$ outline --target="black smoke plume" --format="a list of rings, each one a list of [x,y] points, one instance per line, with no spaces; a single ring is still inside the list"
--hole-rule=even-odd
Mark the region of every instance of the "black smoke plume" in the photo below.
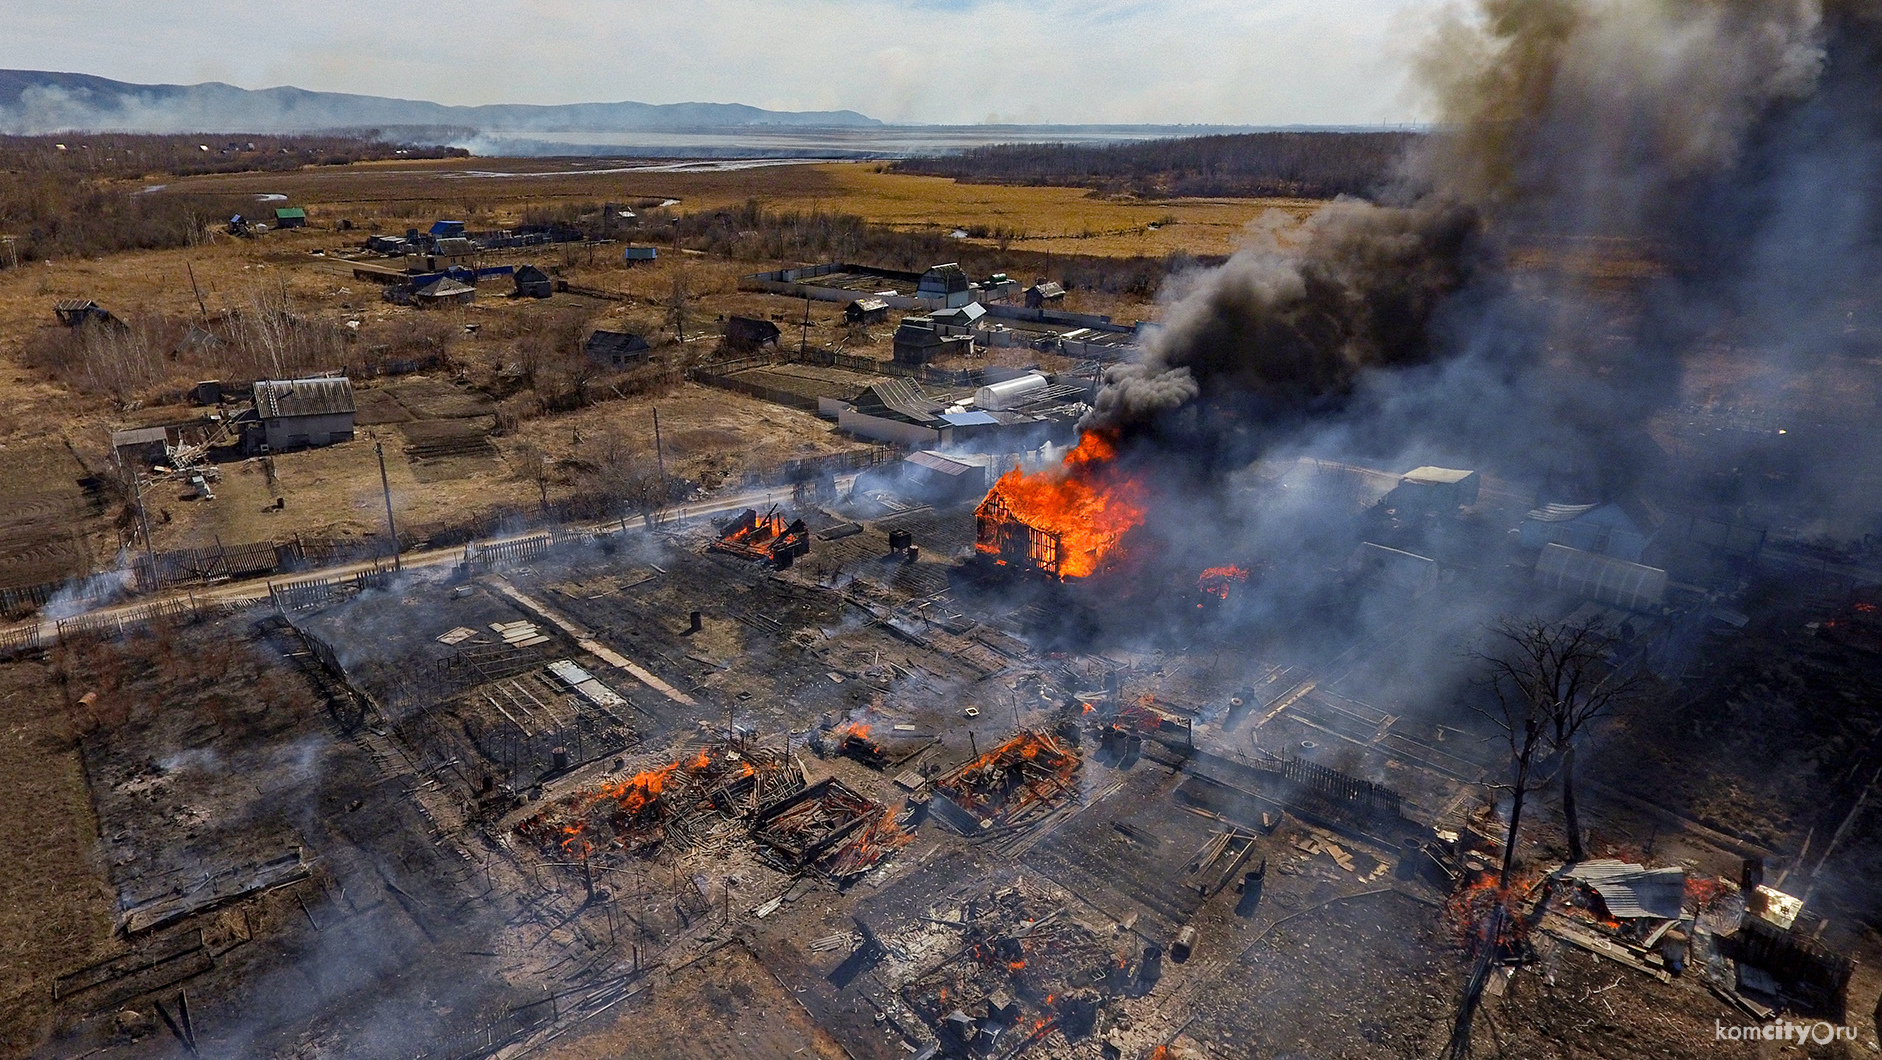
[[[1757,364],[1757,378],[1730,391],[1732,403],[1774,404],[1850,345],[1882,334],[1866,288],[1882,263],[1875,207],[1882,171],[1882,5],[1864,0],[1488,0],[1440,28],[1420,67],[1441,119],[1404,160],[1405,185],[1376,204],[1337,201],[1301,225],[1270,224],[1223,268],[1171,284],[1167,324],[1139,362],[1112,370],[1086,422],[1185,462],[1245,463],[1280,442],[1330,430],[1379,457],[1438,447],[1520,476],[1573,472],[1591,500],[1636,487],[1664,474],[1649,424],[1691,398],[1688,371],[1695,358],[1724,350]],[[1844,506],[1835,490],[1876,477],[1844,433],[1807,443],[1792,430],[1777,457],[1727,440],[1699,454],[1712,465],[1708,502]],[[1868,430],[1878,409],[1866,406],[1849,415]]]

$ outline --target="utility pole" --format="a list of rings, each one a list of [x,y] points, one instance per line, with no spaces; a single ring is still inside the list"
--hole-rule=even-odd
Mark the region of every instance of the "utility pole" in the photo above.
[[[159,576],[151,530],[141,492],[141,477],[134,466],[128,468],[133,487],[135,501],[143,534],[150,575],[150,591],[155,592],[160,586]]]
[[[388,529],[395,572],[400,571],[400,551],[396,533],[392,503],[390,498],[389,483],[383,453],[383,444],[375,440],[375,452],[379,463]]]
[[[193,266],[186,260],[186,267],[193,291],[198,302],[202,321],[206,328],[208,322],[206,307],[201,292],[193,273]]]
[[[800,362],[805,355],[807,350],[807,333],[810,322],[811,306],[811,299],[807,296],[805,300],[805,314],[802,329],[800,333]]]
[[[657,465],[662,485],[662,503],[667,502],[669,490],[664,466],[663,447],[657,407],[652,408],[653,426],[655,436]]]

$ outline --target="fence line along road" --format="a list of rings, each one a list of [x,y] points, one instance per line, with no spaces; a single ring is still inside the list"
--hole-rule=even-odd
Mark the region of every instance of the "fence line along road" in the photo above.
[[[276,600],[278,584],[291,594],[295,584],[377,576],[390,561],[389,555],[302,571],[288,584],[262,579],[229,582],[217,587],[161,592],[128,603],[84,608],[57,618],[45,617],[0,628],[0,656],[49,646],[65,635],[82,630],[117,631],[167,615],[202,614]],[[750,507],[760,508],[792,499],[796,486],[784,485],[660,509],[639,523],[625,518],[515,534],[461,545],[401,553],[398,566],[406,570],[456,565],[487,552],[506,558],[549,551],[542,541],[646,532],[649,525],[659,527],[682,525],[697,518]],[[854,485],[855,474],[836,478],[839,490]]]

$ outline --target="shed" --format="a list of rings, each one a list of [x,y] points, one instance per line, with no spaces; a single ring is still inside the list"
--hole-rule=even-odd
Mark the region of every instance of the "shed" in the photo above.
[[[1535,580],[1541,586],[1627,610],[1644,611],[1656,609],[1662,605],[1668,580],[1666,571],[1550,542],[1543,548],[1535,566]]]
[[[412,295],[413,302],[421,308],[430,308],[456,304],[467,305],[473,301],[475,294],[475,288],[448,277],[443,277],[415,290]]]
[[[1585,551],[1600,553],[1631,562],[1639,561],[1659,529],[1652,515],[1644,511],[1635,514],[1620,502],[1575,505],[1547,504],[1527,512],[1519,532],[1519,544],[1529,549],[1540,549],[1551,543]]]
[[[958,307],[975,301],[975,294],[971,280],[957,262],[932,266],[919,279],[916,292],[916,297],[938,305],[942,308]]]
[[[987,491],[989,460],[985,456],[975,460],[928,450],[911,453],[904,461],[904,478],[912,493],[924,499],[942,502],[962,500],[982,495]]]
[[[725,344],[733,349],[750,350],[766,345],[777,346],[782,333],[776,324],[762,319],[739,316],[731,316],[725,321],[723,333]]]
[[[305,227],[307,223],[307,216],[304,208],[296,207],[283,207],[274,210],[275,225],[279,229],[288,229]]]
[[[465,222],[454,220],[438,220],[429,228],[428,233],[433,239],[463,238],[466,230]]]
[[[932,426],[937,424],[943,406],[926,396],[917,382],[905,379],[889,379],[872,385],[864,389],[851,404],[854,409],[867,415],[896,418],[919,425]]]
[[[887,302],[876,298],[855,299],[846,305],[844,312],[846,321],[852,325],[867,325],[886,321],[890,308]]]
[[[1065,288],[1059,283],[1041,279],[1024,291],[1025,307],[1033,309],[1045,308],[1050,303],[1055,303],[1063,300],[1066,294]]]
[[[257,381],[253,386],[257,429],[244,439],[247,446],[265,445],[270,451],[331,444],[353,439],[356,405],[350,381],[344,377],[323,377],[310,379]]]
[[[168,432],[166,428],[159,426],[110,432],[110,441],[114,454],[120,465],[127,468],[147,468],[163,463],[168,457]]]
[[[930,315],[930,319],[939,327],[961,332],[970,331],[987,313],[986,308],[978,303],[970,303],[958,307],[934,311]]]
[[[1419,593],[1436,586],[1438,579],[1437,563],[1430,558],[1369,542],[1363,542],[1355,554],[1355,561],[1362,575],[1403,590]]]
[[[1479,497],[1481,476],[1478,472],[1429,466],[1423,466],[1406,473],[1389,495],[1388,504],[1401,510],[1448,511],[1476,503]]]
[[[947,424],[941,419],[942,405],[927,396],[916,381],[898,378],[884,380],[864,389],[855,399],[838,411],[838,427],[856,435],[920,448],[941,444]]]
[[[520,297],[549,298],[553,296],[553,281],[545,271],[533,265],[522,265],[514,273],[515,294]]]
[[[77,327],[89,322],[113,322],[117,319],[109,312],[98,306],[96,302],[88,299],[67,299],[55,304],[54,311],[61,323],[68,327]]]
[[[922,365],[955,353],[972,354],[974,347],[972,336],[945,336],[930,317],[904,317],[894,334],[893,343],[893,359],[897,364]]]
[[[598,330],[589,336],[584,345],[584,353],[591,362],[604,367],[623,368],[646,361],[651,354],[651,346],[644,338],[635,334]]]
[[[623,252],[623,260],[629,263],[657,261],[658,256],[657,247],[648,246],[627,246]]]

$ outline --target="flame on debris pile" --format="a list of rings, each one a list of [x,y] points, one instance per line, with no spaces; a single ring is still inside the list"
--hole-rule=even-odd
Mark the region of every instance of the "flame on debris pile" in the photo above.
[[[1125,534],[1144,522],[1146,504],[1140,484],[1117,468],[1114,439],[1103,431],[1086,432],[1059,467],[1028,475],[1015,468],[1001,477],[976,511],[977,549],[1002,563],[1017,562],[1061,579],[1087,577],[1100,571]]]
[[[801,519],[788,524],[774,507],[761,517],[754,509],[745,509],[721,537],[710,546],[711,550],[754,560],[767,561],[783,567],[810,550],[807,525]]]
[[[1081,757],[1048,733],[1026,730],[940,779],[935,789],[972,816],[1006,824],[1032,805],[1059,798],[1072,787]]]
[[[1460,948],[1471,954],[1479,953],[1487,945],[1494,945],[1500,952],[1509,953],[1521,950],[1527,933],[1527,926],[1519,908],[1520,898],[1530,890],[1530,880],[1518,878],[1507,887],[1499,887],[1496,874],[1486,873],[1476,880],[1462,883],[1448,896],[1444,909],[1444,918]]]
[[[1233,585],[1248,582],[1250,575],[1249,570],[1233,565],[1227,565],[1205,569],[1199,578],[1198,587],[1202,593],[1225,601],[1229,598]]]
[[[733,789],[749,795],[763,784],[753,758],[722,746],[702,748],[696,756],[649,769],[565,797],[519,823],[514,831],[550,852],[560,852],[579,859],[601,850],[639,851],[655,847],[665,840],[667,822]],[[784,768],[781,760],[764,762],[766,774],[776,774]],[[675,803],[676,789],[688,793],[684,806]]]

